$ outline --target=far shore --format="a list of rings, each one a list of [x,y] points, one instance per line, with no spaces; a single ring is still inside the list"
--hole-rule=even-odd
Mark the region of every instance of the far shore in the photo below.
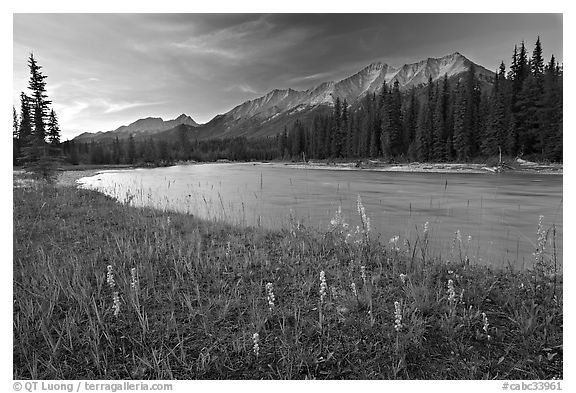
[[[537,163],[517,159],[511,164],[489,166],[484,163],[421,163],[417,162],[407,163],[389,163],[377,160],[339,161],[328,160],[318,161],[255,161],[249,162],[241,161],[219,160],[215,162],[203,162],[189,161],[175,163],[169,166],[208,164],[242,164],[263,165],[277,167],[287,167],[295,169],[330,170],[352,170],[384,172],[421,173],[447,173],[480,174],[515,173],[549,175],[563,175],[563,164]],[[58,168],[57,184],[65,186],[77,185],[77,179],[93,176],[103,171],[155,167],[149,166],[120,164],[114,165],[65,165]],[[14,167],[14,174],[21,172],[22,168]]]
[[[312,161],[306,162],[287,162],[283,163],[275,162],[270,163],[270,165],[279,166],[288,166],[294,168],[304,169],[335,170],[363,170],[383,172],[437,173],[461,173],[474,174],[497,173],[520,173],[554,175],[563,175],[563,164],[544,164],[531,162],[518,159],[511,165],[503,165],[489,166],[484,163],[419,163],[419,162],[391,164],[375,160],[352,162],[316,162]]]

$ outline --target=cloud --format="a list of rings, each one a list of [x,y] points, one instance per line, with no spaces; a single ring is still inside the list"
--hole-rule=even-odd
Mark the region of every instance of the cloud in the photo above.
[[[317,73],[310,75],[299,77],[295,77],[287,80],[287,82],[292,83],[296,83],[309,82],[321,80],[325,81],[330,79],[334,74],[335,73],[331,71],[329,72],[325,72]]]
[[[105,100],[100,100],[105,108],[104,111],[105,114],[119,112],[135,108],[146,106],[150,106],[161,105],[166,103],[165,101],[153,102],[118,102],[112,103]]]
[[[227,91],[238,91],[244,93],[259,94],[261,93],[249,85],[245,83],[240,83],[242,84],[236,84],[225,89]]]

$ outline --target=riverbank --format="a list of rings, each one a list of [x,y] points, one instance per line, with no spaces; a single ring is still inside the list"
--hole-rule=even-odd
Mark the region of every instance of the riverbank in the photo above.
[[[68,174],[64,184],[14,188],[14,379],[247,379],[392,379],[561,379],[563,360],[562,341],[563,323],[562,276],[539,272],[512,272],[471,265],[462,260],[442,261],[429,259],[425,232],[419,244],[383,243],[352,232],[336,216],[332,230],[323,234],[294,223],[280,232],[241,228],[197,219],[188,215],[125,206],[99,193],[73,188],[68,181],[78,174]]]
[[[363,170],[385,172],[437,173],[455,173],[476,174],[499,173],[505,172],[516,173],[556,175],[563,175],[563,164],[548,164],[531,162],[518,159],[513,162],[500,165],[492,165],[484,163],[417,163],[419,162],[391,164],[376,160],[349,162],[317,161],[311,161],[304,163],[291,162],[279,163],[272,163],[268,165],[285,166],[300,169],[349,170]]]

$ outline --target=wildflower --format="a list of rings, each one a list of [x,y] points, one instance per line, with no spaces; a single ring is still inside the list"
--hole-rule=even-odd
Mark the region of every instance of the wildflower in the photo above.
[[[459,294],[459,299],[460,303],[464,303],[463,302],[464,289],[462,289],[460,295]]]
[[[231,243],[229,242],[227,242],[226,250],[225,253],[226,257],[230,257],[231,253]]]
[[[336,288],[333,286],[330,287],[331,290],[331,294],[333,299],[337,299],[338,296]]]
[[[254,333],[252,337],[253,343],[253,348],[254,354],[255,354],[257,358],[259,354],[259,335],[258,333]]]
[[[272,311],[274,307],[275,303],[275,297],[273,289],[273,284],[269,282],[266,284],[267,298],[268,302],[270,311]]]
[[[350,286],[353,294],[354,294],[355,297],[359,296],[358,295],[355,283],[353,281]]]
[[[332,231],[337,230],[341,233],[348,227],[348,225],[344,220],[342,216],[342,211],[341,206],[339,206],[334,217],[330,220],[330,228],[328,228]]]
[[[323,302],[326,295],[327,287],[325,276],[325,272],[321,270],[320,275],[320,294],[321,302]]]
[[[171,219],[169,215],[167,218],[167,226],[170,226],[171,222]]]
[[[114,292],[113,295],[113,305],[112,307],[114,311],[114,316],[116,317],[119,315],[120,311],[120,301],[119,294],[118,292]]]
[[[403,285],[405,285],[407,276],[406,274],[400,274],[400,276],[399,276],[401,281]]]
[[[429,229],[429,223],[427,220],[424,225],[423,232],[425,237],[427,236]]]
[[[448,301],[451,302],[455,301],[456,297],[456,294],[454,289],[453,280],[449,278],[447,286],[448,288]]]
[[[357,209],[358,213],[360,216],[364,230],[366,235],[370,232],[370,221],[369,217],[367,217],[365,210],[365,208],[362,203],[360,195],[358,195],[357,204]]]
[[[363,281],[363,284],[366,285],[366,276],[365,267],[364,265],[360,267],[361,277]]]
[[[488,319],[485,312],[482,313],[483,323],[483,329],[485,332],[487,336],[488,340],[492,339],[491,338],[491,337],[488,333],[489,324]]]
[[[537,232],[537,249],[533,254],[535,258],[535,262],[541,264],[543,263],[543,258],[546,242],[546,233],[543,228],[542,223],[544,216],[540,214]]]
[[[461,242],[462,244],[462,238],[460,230],[457,230],[456,233],[456,238],[460,244]]]
[[[107,282],[109,286],[111,289],[115,287],[115,283],[113,270],[112,265],[108,265],[107,268]]]
[[[399,240],[399,236],[397,235],[393,237],[392,237],[389,242],[393,245],[393,250],[399,250],[399,248],[397,246]]]
[[[136,270],[136,268],[131,268],[131,287],[132,289],[136,289],[137,285]]]
[[[395,322],[394,327],[397,332],[399,332],[402,328],[403,327],[402,322],[402,315],[400,303],[397,301],[394,302],[395,310]]]

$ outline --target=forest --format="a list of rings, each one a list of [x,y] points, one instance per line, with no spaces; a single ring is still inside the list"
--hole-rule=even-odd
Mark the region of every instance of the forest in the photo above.
[[[187,161],[212,161],[223,159],[238,161],[261,160],[299,160],[317,159],[340,160],[378,159],[391,162],[466,162],[494,157],[520,157],[541,162],[562,162],[563,69],[553,56],[545,63],[539,36],[530,56],[524,42],[514,47],[509,70],[502,61],[490,86],[483,86],[476,76],[473,66],[456,80],[447,77],[401,92],[398,82],[383,85],[379,94],[368,94],[352,106],[336,96],[331,112],[316,115],[310,123],[295,121],[272,137],[192,140],[183,128],[171,139],[129,137],[110,141],[90,142],[60,141],[58,122],[45,93],[45,77],[31,54],[29,62],[31,96],[21,93],[21,110],[19,116],[14,107],[14,165],[21,165],[56,156],[71,164],[103,164],[166,165]]]

